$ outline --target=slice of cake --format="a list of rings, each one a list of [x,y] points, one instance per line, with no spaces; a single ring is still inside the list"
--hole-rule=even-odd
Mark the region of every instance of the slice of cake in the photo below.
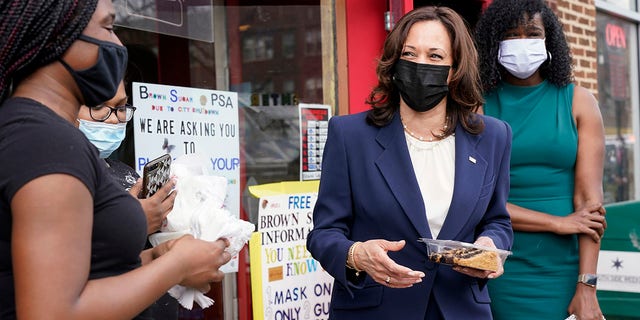
[[[499,267],[498,262],[498,256],[496,252],[494,252],[477,248],[467,247],[463,248],[460,248],[444,250],[440,252],[430,254],[429,259],[434,262],[467,267],[483,270],[497,271]]]

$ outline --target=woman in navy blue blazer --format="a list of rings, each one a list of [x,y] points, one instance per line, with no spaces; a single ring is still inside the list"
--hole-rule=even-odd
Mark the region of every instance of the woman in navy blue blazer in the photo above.
[[[510,249],[513,235],[506,206],[509,184],[511,129],[505,122],[474,113],[482,103],[474,44],[462,19],[453,11],[444,7],[422,7],[412,11],[399,20],[386,39],[377,70],[379,82],[366,101],[373,109],[359,114],[333,117],[330,121],[318,198],[314,211],[314,228],[309,234],[307,243],[309,251],[335,279],[332,295],[330,319],[491,319],[486,281],[502,275],[502,269],[493,272],[435,264],[428,260],[426,248],[417,238],[450,239],[505,249]]]

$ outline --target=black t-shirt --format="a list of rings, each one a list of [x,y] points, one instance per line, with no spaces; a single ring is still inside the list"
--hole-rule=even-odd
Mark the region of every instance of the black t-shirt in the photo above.
[[[48,108],[33,100],[22,98],[10,98],[0,108],[0,194],[0,319],[15,319],[15,307],[11,249],[11,236],[12,214],[10,204],[16,192],[28,182],[38,177],[50,174],[68,174],[83,182],[92,195],[94,202],[90,273],[88,278],[96,279],[125,273],[140,266],[139,254],[144,247],[146,239],[146,219],[139,202],[123,190],[109,175],[103,162],[95,148],[78,129]],[[138,319],[147,318],[141,314]]]
[[[120,160],[107,158],[106,157],[105,161],[111,177],[124,189],[128,191],[135,183],[139,177],[139,176],[135,170]],[[169,295],[170,294],[166,293],[150,306],[149,310],[154,320],[178,320],[178,310],[179,306],[177,300]],[[152,246],[147,240],[146,248],[152,248]]]

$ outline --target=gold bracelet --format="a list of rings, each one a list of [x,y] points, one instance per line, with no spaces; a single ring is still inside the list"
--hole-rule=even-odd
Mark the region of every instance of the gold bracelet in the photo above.
[[[348,251],[346,262],[346,266],[351,269],[355,269],[353,267],[353,250],[356,243],[354,242],[350,247]]]
[[[355,252],[356,247],[362,243],[360,242],[355,242],[349,249],[348,253],[347,262],[346,266],[356,271],[354,275],[359,276],[359,273],[364,270],[362,270],[357,267],[357,265],[354,252]]]

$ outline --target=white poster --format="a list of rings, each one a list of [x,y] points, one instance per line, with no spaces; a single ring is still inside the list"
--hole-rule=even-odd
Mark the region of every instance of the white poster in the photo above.
[[[601,250],[599,254],[597,270],[598,278],[597,290],[628,292],[640,293],[640,252],[619,251]]]
[[[262,295],[263,319],[267,320],[290,319],[311,319],[322,320],[328,318],[329,306],[333,283],[333,279],[310,254],[306,248],[306,239],[309,232],[312,228],[312,213],[318,194],[303,194],[283,195],[264,197],[260,199],[258,229],[261,236],[260,245],[251,248],[260,248],[261,257],[259,266],[262,271],[261,292],[252,293],[258,296]]]
[[[240,194],[239,123],[238,100],[237,93],[232,92],[134,82],[132,88],[133,104],[136,108],[133,120],[134,131],[136,171],[141,175],[144,164],[168,152],[174,159],[182,155],[194,153],[210,161],[211,168],[215,175],[228,178],[227,197],[224,204],[232,214],[239,218]],[[237,259],[234,259],[224,267],[224,272],[237,272]]]

